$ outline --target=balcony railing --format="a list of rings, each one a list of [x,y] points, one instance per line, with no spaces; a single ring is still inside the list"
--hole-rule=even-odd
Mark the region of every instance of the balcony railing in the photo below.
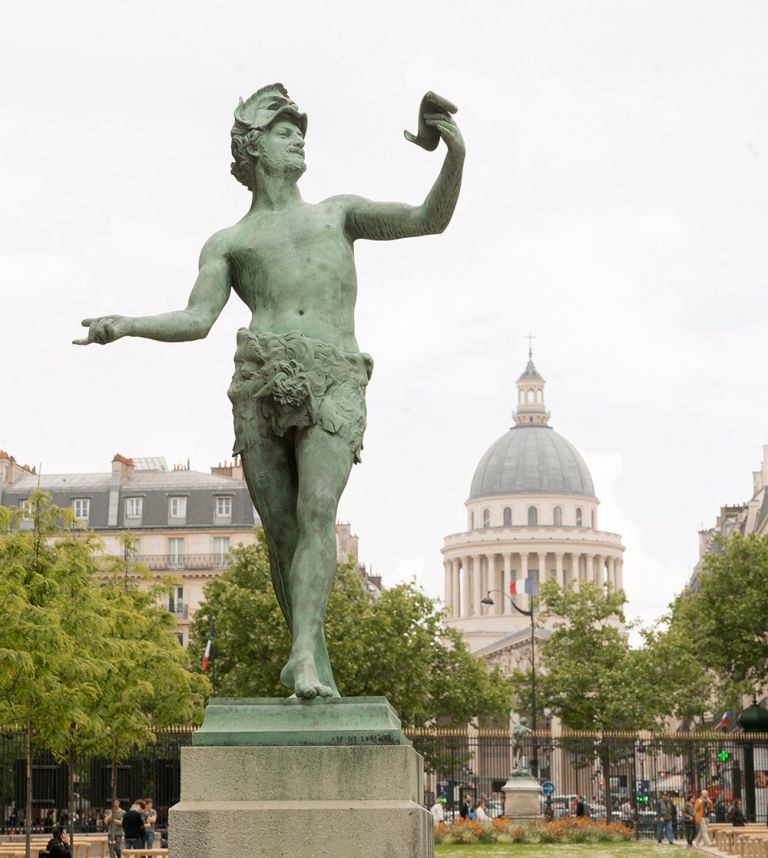
[[[184,604],[180,605],[176,604],[166,609],[178,619],[189,619],[189,609],[188,605]]]
[[[153,571],[202,570],[210,570],[225,569],[228,564],[227,554],[214,553],[212,554],[189,554],[179,555],[173,554],[151,555],[147,554],[135,555],[129,558],[131,561],[141,563]]]

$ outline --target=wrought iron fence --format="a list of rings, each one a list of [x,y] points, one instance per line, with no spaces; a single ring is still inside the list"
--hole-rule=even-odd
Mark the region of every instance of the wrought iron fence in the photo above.
[[[768,734],[717,734],[553,733],[541,730],[525,735],[522,758],[549,794],[542,797],[542,814],[556,816],[574,812],[576,798],[583,795],[587,813],[631,825],[639,837],[651,836],[654,825],[654,805],[661,792],[669,792],[679,809],[687,793],[708,789],[720,817],[734,799],[741,798],[748,819],[768,823]],[[507,731],[435,730],[406,730],[406,734],[425,759],[426,774],[423,801],[427,807],[443,795],[449,816],[457,812],[462,797],[485,798],[491,814],[503,813],[504,787],[512,765],[513,743]],[[191,744],[191,727],[157,732],[155,743],[117,765],[117,797],[126,804],[139,796],[154,798],[160,827],[165,824],[168,808],[180,799],[180,747]],[[20,831],[26,799],[26,767],[24,733],[8,729],[0,732],[0,833]],[[100,830],[111,799],[111,762],[107,758],[90,755],[77,758],[74,767],[76,829],[88,831]],[[33,757],[33,828],[41,831],[60,818],[67,806],[68,766],[41,752]]]
[[[626,823],[641,837],[650,836],[655,829],[655,803],[662,792],[668,792],[680,812],[686,796],[706,788],[714,802],[717,818],[724,820],[727,809],[734,799],[741,799],[748,819],[768,822],[768,734],[675,733],[665,734],[605,733],[553,733],[541,730],[527,734],[523,742],[523,756],[530,771],[545,787],[547,795],[542,794],[542,814],[553,817],[574,812],[578,797],[582,795],[588,815]],[[445,797],[448,816],[458,811],[462,797],[484,798],[492,813],[503,814],[504,798],[503,788],[512,765],[513,742],[507,731],[411,730],[405,732],[425,759],[426,775],[424,801],[428,807],[437,797]],[[682,829],[682,811],[677,816]]]

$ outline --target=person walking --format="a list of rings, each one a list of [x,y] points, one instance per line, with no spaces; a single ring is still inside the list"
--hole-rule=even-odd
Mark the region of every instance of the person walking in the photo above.
[[[433,818],[435,827],[445,820],[445,813],[442,801],[438,798],[429,810],[433,816]]]
[[[584,796],[577,796],[577,799],[575,807],[575,816],[583,818],[586,814],[586,808],[584,798]]]
[[[122,820],[125,814],[118,799],[114,799],[112,806],[106,813],[104,819],[107,829],[109,853],[110,858],[121,858],[122,852]]]
[[[469,821],[470,808],[471,798],[469,795],[466,795],[460,807],[459,814],[460,818],[466,822]]]
[[[631,804],[628,798],[625,798],[620,807],[620,816],[622,824],[630,830],[633,826],[633,812]]]
[[[709,835],[708,828],[709,818],[713,809],[713,803],[710,798],[707,790],[703,789],[695,804],[694,817],[697,827],[697,833],[694,842],[694,846],[712,846],[713,842]]]
[[[477,803],[474,809],[475,815],[476,820],[483,823],[490,823],[491,821],[490,817],[488,816],[484,806],[485,804],[484,799],[480,799]]]
[[[124,815],[122,821],[122,826],[126,849],[140,849],[143,845],[144,821],[143,823],[142,812],[144,809],[144,802],[138,799]]]
[[[153,799],[147,797],[144,801],[145,808],[142,813],[144,824],[145,843],[143,844],[148,848],[152,848],[154,843],[155,833],[155,825],[157,821],[157,812],[154,808],[153,803]]]
[[[670,844],[674,843],[673,828],[673,814],[674,808],[668,792],[663,792],[657,802],[656,809],[656,839],[658,843],[662,842],[665,833]]]
[[[694,838],[696,833],[695,810],[694,794],[689,794],[686,799],[683,809],[683,822],[685,838],[688,846],[692,847]]]

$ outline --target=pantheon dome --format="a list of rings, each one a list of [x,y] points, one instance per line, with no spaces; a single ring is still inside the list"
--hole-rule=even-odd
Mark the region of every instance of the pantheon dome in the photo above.
[[[588,580],[613,590],[622,588],[623,547],[620,535],[599,530],[597,519],[599,502],[588,467],[577,449],[549,425],[550,415],[544,403],[545,380],[537,370],[529,350],[529,360],[517,383],[517,400],[513,426],[494,441],[481,458],[475,470],[467,499],[467,531],[446,536],[442,550],[445,570],[445,600],[449,624],[461,630],[473,652],[490,657],[530,634],[530,619],[514,610],[512,601],[524,610],[529,609],[530,594],[542,580],[554,579],[562,586],[576,587]],[[490,594],[493,605],[482,602]]]

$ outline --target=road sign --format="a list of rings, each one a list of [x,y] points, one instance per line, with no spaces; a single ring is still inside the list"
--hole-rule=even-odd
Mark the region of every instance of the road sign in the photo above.
[[[555,790],[555,786],[551,781],[546,781],[542,783],[542,791],[544,795],[550,795],[554,794]]]

